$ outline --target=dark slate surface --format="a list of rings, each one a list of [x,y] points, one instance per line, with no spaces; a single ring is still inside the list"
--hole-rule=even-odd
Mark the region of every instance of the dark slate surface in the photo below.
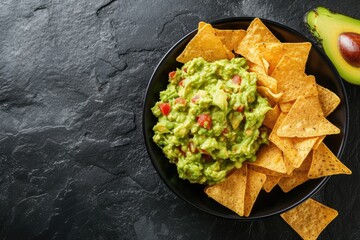
[[[109,1],[27,0],[1,0],[0,5],[0,228],[0,239],[206,239],[298,239],[297,235],[277,216],[253,222],[238,222],[213,217],[190,206],[174,195],[163,183],[152,166],[144,145],[141,127],[142,101],[149,78],[157,63],[168,49],[185,34],[194,29],[200,20],[210,21],[226,17],[241,16],[257,16],[283,23],[309,36],[302,21],[306,11],[319,5],[323,5],[343,13],[360,18],[360,4],[358,0],[329,1],[301,0],[286,1],[254,0],[232,1],[172,1],[164,0],[146,1],[113,0]],[[353,170],[353,176],[334,176],[316,196],[318,200],[338,210],[340,215],[322,234],[320,239],[360,239],[360,220],[359,129],[360,113],[359,108],[360,88],[346,83],[351,113],[348,145],[341,159]]]

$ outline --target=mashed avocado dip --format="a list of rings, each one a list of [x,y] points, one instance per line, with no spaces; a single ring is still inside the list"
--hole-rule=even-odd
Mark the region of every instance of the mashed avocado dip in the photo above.
[[[187,179],[192,183],[213,184],[222,181],[233,168],[240,168],[245,160],[256,161],[256,153],[261,143],[267,143],[267,132],[261,126],[266,113],[270,108],[268,101],[259,95],[256,90],[257,74],[248,72],[245,58],[234,58],[230,60],[220,60],[213,62],[208,62],[201,58],[196,58],[184,64],[182,68],[169,73],[169,83],[166,90],[160,92],[160,99],[152,109],[153,114],[158,118],[158,122],[153,128],[154,133],[153,140],[163,151],[167,158],[176,165],[180,178]]]

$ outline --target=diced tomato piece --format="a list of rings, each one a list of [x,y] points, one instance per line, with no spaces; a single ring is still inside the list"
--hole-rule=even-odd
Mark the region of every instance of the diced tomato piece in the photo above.
[[[175,77],[176,73],[176,71],[173,71],[169,73],[169,78],[171,79]]]
[[[186,74],[187,72],[187,68],[183,68],[183,70]]]
[[[191,101],[193,102],[191,103],[195,103],[201,98],[199,97],[201,96],[197,95],[193,97]]]
[[[178,97],[180,98],[177,98],[173,101],[177,104],[186,105],[186,100],[184,98]]]
[[[233,83],[236,84],[240,85],[242,80],[240,76],[238,75],[234,75],[232,78]]]
[[[170,112],[171,111],[171,107],[169,103],[162,103],[158,105],[160,106],[159,107],[163,115],[167,116]]]
[[[186,80],[181,80],[178,84],[178,85],[183,87],[184,85],[184,81]]]
[[[202,127],[208,129],[210,129],[212,124],[212,120],[210,115],[208,114],[201,114],[197,116],[197,123]]]
[[[241,107],[238,107],[236,111],[241,112],[245,111],[244,110],[244,106],[239,106]]]
[[[227,134],[229,132],[228,128],[225,128],[222,132],[222,134]]]

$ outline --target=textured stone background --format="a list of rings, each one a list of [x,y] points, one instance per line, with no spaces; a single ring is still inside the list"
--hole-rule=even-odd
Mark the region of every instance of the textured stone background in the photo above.
[[[0,6],[0,239],[213,239],[298,239],[297,235],[278,217],[252,222],[240,222],[221,219],[206,214],[190,206],[174,195],[163,183],[152,166],[144,145],[141,127],[142,101],[149,78],[158,62],[167,50],[185,34],[194,29],[200,20],[210,21],[226,17],[239,16],[258,16],[285,24],[309,36],[302,20],[306,11],[316,6],[323,5],[343,13],[360,18],[360,4],[358,0],[326,1],[305,0],[281,1],[259,0],[228,1],[122,0],[77,0],[1,0]],[[360,88],[346,83],[351,113],[348,145],[342,158],[353,171],[353,176],[334,176],[316,196],[322,202],[338,210],[340,215],[322,234],[320,239],[360,239],[360,194],[359,156],[360,150],[359,132],[360,113],[359,108]]]

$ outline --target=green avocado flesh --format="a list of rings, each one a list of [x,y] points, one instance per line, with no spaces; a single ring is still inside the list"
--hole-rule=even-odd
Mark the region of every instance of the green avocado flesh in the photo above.
[[[339,45],[339,36],[344,33],[351,33],[360,34],[360,20],[355,19],[341,14],[331,12],[331,11],[323,7],[320,7],[308,12],[305,19],[309,29],[312,33],[322,45],[325,52],[335,66],[342,78],[351,83],[354,84],[360,85],[360,67],[354,66],[348,63],[344,58],[341,53]]]
[[[236,58],[229,60],[220,60],[213,62],[208,62],[201,58],[196,58],[186,63],[182,68],[169,74],[169,83],[166,89],[160,93],[160,100],[151,108],[158,121],[153,128],[154,133],[153,140],[162,150],[171,163],[176,164],[179,177],[188,180],[192,183],[206,184],[210,185],[222,181],[232,169],[241,167],[244,161],[255,161],[257,151],[260,145],[268,142],[267,130],[262,125],[266,112],[271,109],[267,100],[258,94],[256,85],[257,77],[255,73],[248,72],[245,58]]]

